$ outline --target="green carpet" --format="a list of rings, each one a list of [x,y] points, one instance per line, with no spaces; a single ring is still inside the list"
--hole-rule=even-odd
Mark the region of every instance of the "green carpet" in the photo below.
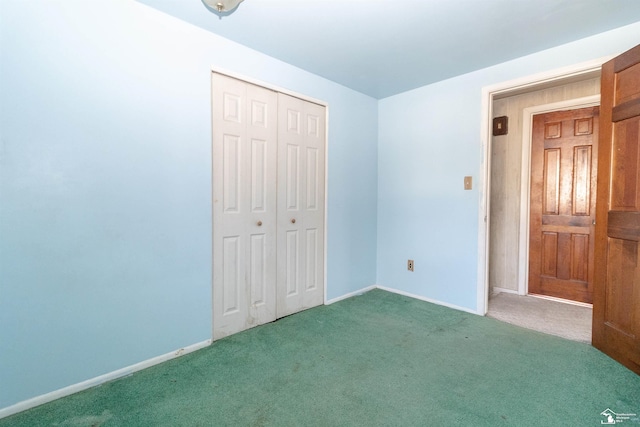
[[[595,426],[606,420],[600,413],[608,408],[617,413],[640,413],[640,378],[587,344],[578,343],[379,290],[326,306],[318,307],[215,342],[212,346],[123,378],[1,420],[0,426],[411,426],[554,426]],[[638,416],[625,421],[625,425],[640,425]]]

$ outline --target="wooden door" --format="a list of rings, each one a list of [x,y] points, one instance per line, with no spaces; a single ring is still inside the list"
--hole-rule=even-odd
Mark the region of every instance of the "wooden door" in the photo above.
[[[602,65],[601,102],[602,113],[599,163],[596,238],[596,260],[593,309],[593,345],[640,375],[640,45]]]
[[[281,317],[324,303],[324,247],[325,131],[325,107],[284,94],[278,94],[279,131],[278,136],[278,220],[277,317]]]
[[[531,161],[530,237],[528,293],[532,293],[588,303],[592,303],[592,292],[594,257],[594,228],[596,192],[598,119],[599,115],[598,106],[575,110],[554,112],[534,116]]]
[[[254,326],[276,320],[276,252],[277,202],[276,197],[277,133],[277,94],[272,91],[222,75],[214,73],[212,77],[213,176],[213,338],[217,339]]]

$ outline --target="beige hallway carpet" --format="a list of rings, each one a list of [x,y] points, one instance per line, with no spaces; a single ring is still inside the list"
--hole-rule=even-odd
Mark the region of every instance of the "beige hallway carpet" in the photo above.
[[[562,337],[570,340],[582,342],[591,343],[592,308],[563,303],[529,296],[522,296],[505,293],[500,293],[491,296],[489,300],[489,308],[487,316],[509,323],[541,332]]]

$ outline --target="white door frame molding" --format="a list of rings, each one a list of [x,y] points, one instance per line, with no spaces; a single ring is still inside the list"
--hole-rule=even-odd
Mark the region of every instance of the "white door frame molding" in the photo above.
[[[211,66],[211,72],[220,74],[255,85],[277,92],[285,94],[329,108],[327,102],[311,97],[307,95],[278,86],[265,81],[253,78],[230,70],[215,66]]]
[[[609,56],[582,63],[508,81],[488,86],[482,88],[480,138],[482,146],[482,157],[480,167],[482,181],[480,187],[478,217],[478,254],[477,277],[477,298],[476,313],[485,316],[488,308],[489,286],[489,245],[490,187],[492,140],[492,129],[491,122],[493,114],[493,102],[495,97],[499,96],[503,97],[520,93],[531,92],[563,83],[587,78],[599,72],[603,63],[609,60],[613,56]],[[519,276],[522,276],[522,265],[519,265]],[[527,175],[529,170],[529,162],[527,158]],[[521,252],[519,263],[523,264]],[[528,205],[528,188],[527,190],[527,207]],[[522,222],[520,229],[522,238]],[[526,235],[528,238],[528,222]],[[520,291],[521,279],[518,284]],[[522,245],[522,239],[518,244]]]
[[[325,119],[325,135],[324,154],[325,158],[324,173],[324,232],[322,237],[324,241],[323,268],[323,283],[323,304],[327,305],[327,255],[328,215],[328,196],[329,198],[328,183],[329,147],[329,106],[327,102],[257,79],[226,69],[212,65],[210,69],[212,74],[215,73],[223,75],[271,90],[277,92],[292,96],[324,107],[326,116]],[[211,323],[212,327],[211,332],[213,338],[213,299],[212,302],[212,312]],[[213,270],[211,280],[212,298],[213,296]],[[211,246],[213,252],[213,229],[212,227]],[[211,111],[213,111],[213,99],[210,99],[211,105]],[[213,228],[213,215],[210,222]],[[211,196],[213,196],[213,186],[212,188]],[[211,178],[213,184],[213,172]]]

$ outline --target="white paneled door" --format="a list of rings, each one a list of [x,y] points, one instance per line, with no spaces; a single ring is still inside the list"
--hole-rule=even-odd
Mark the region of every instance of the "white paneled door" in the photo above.
[[[323,303],[324,297],[324,199],[325,107],[213,72],[212,82],[213,114],[213,338],[217,339]]]
[[[277,111],[277,93],[254,85],[213,73],[213,83],[213,281],[214,340],[218,338],[261,324],[275,320],[276,312],[275,284],[276,276],[276,217]]]
[[[325,110],[322,106],[280,93],[278,99],[278,228],[277,232],[278,252],[278,261],[277,316],[282,317],[310,307],[320,305],[324,298],[324,176]]]

